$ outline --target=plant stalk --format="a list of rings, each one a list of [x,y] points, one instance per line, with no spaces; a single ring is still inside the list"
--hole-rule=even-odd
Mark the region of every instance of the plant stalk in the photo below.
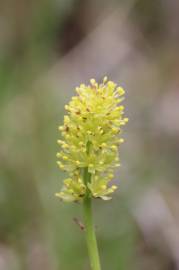
[[[89,256],[91,268],[91,270],[101,270],[99,255],[97,244],[97,242],[95,232],[93,219],[92,208],[92,200],[89,191],[89,189],[83,201],[84,219],[85,229],[87,245]],[[84,182],[86,185],[87,187],[87,183],[90,182],[91,176],[91,175],[86,168],[84,171]]]

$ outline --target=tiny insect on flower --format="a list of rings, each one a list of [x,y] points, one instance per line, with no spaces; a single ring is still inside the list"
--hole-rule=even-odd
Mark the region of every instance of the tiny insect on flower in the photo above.
[[[102,83],[98,83],[92,78],[89,85],[82,84],[76,88],[77,95],[72,98],[68,105],[65,105],[65,109],[68,113],[64,117],[64,124],[59,127],[59,130],[63,139],[57,141],[61,149],[57,154],[59,168],[66,172],[70,175],[70,178],[65,179],[61,192],[57,193],[56,195],[65,201],[82,201],[87,191],[93,198],[101,198],[105,200],[109,199],[108,195],[114,192],[118,187],[114,185],[111,186],[110,183],[114,176],[113,172],[116,167],[120,166],[118,148],[125,140],[119,136],[121,136],[121,127],[125,125],[128,121],[128,118],[124,117],[124,106],[120,104],[124,99],[125,92],[123,88],[118,86],[113,82],[108,80],[105,76]],[[86,169],[91,176],[90,178],[90,182],[84,183],[82,175]]]

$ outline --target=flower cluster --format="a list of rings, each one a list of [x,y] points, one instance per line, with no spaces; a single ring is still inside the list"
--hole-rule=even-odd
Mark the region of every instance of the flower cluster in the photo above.
[[[90,85],[86,85],[82,84],[76,88],[77,95],[73,97],[69,104],[64,107],[68,113],[68,114],[64,116],[64,124],[59,127],[62,136],[62,140],[57,140],[62,150],[57,155],[59,168],[67,172],[70,177],[64,180],[64,185],[60,193],[55,194],[65,201],[81,201],[87,192],[92,196],[96,198],[109,199],[107,195],[111,193],[117,188],[115,185],[109,186],[109,182],[113,179],[114,175],[113,174],[114,168],[120,166],[118,151],[118,147],[124,140],[119,135],[121,132],[121,127],[128,122],[128,118],[123,118],[124,110],[124,106],[120,104],[124,98],[123,96],[125,92],[122,88],[117,86],[114,82],[110,81],[108,81],[106,76],[99,85],[94,79],[90,79]],[[87,172],[90,176],[88,183],[85,183],[83,178],[84,170],[87,170]]]

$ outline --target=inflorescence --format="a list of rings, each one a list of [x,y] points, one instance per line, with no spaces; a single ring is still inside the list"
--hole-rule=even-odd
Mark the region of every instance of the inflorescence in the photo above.
[[[69,177],[65,179],[61,192],[60,192],[55,195],[66,201],[81,201],[87,193],[96,198],[109,199],[108,195],[116,190],[117,186],[115,185],[109,185],[114,176],[113,172],[116,167],[120,166],[118,148],[121,143],[125,140],[119,136],[121,133],[121,128],[128,122],[128,118],[124,118],[124,106],[120,104],[124,99],[124,95],[125,91],[122,87],[118,87],[114,82],[107,80],[107,77],[104,77],[103,82],[99,84],[93,79],[90,80],[90,85],[86,85],[82,84],[76,88],[77,95],[73,97],[69,104],[64,107],[68,114],[64,116],[64,124],[58,128],[62,136],[62,140],[57,140],[62,150],[56,154],[59,160],[57,163],[60,169],[68,172]],[[87,170],[88,174],[90,174],[90,181],[86,184],[83,179],[84,170]]]

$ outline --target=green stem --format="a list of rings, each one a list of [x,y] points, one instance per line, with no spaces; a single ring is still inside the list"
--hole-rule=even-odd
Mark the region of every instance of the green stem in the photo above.
[[[90,260],[91,268],[93,270],[101,270],[100,263],[99,255],[98,250],[97,244],[94,227],[92,211],[92,202],[89,191],[88,191],[86,196],[85,197],[83,202],[84,218],[85,228],[86,238],[89,256]],[[86,185],[89,181],[90,183],[91,175],[86,168],[84,172],[84,182]]]

